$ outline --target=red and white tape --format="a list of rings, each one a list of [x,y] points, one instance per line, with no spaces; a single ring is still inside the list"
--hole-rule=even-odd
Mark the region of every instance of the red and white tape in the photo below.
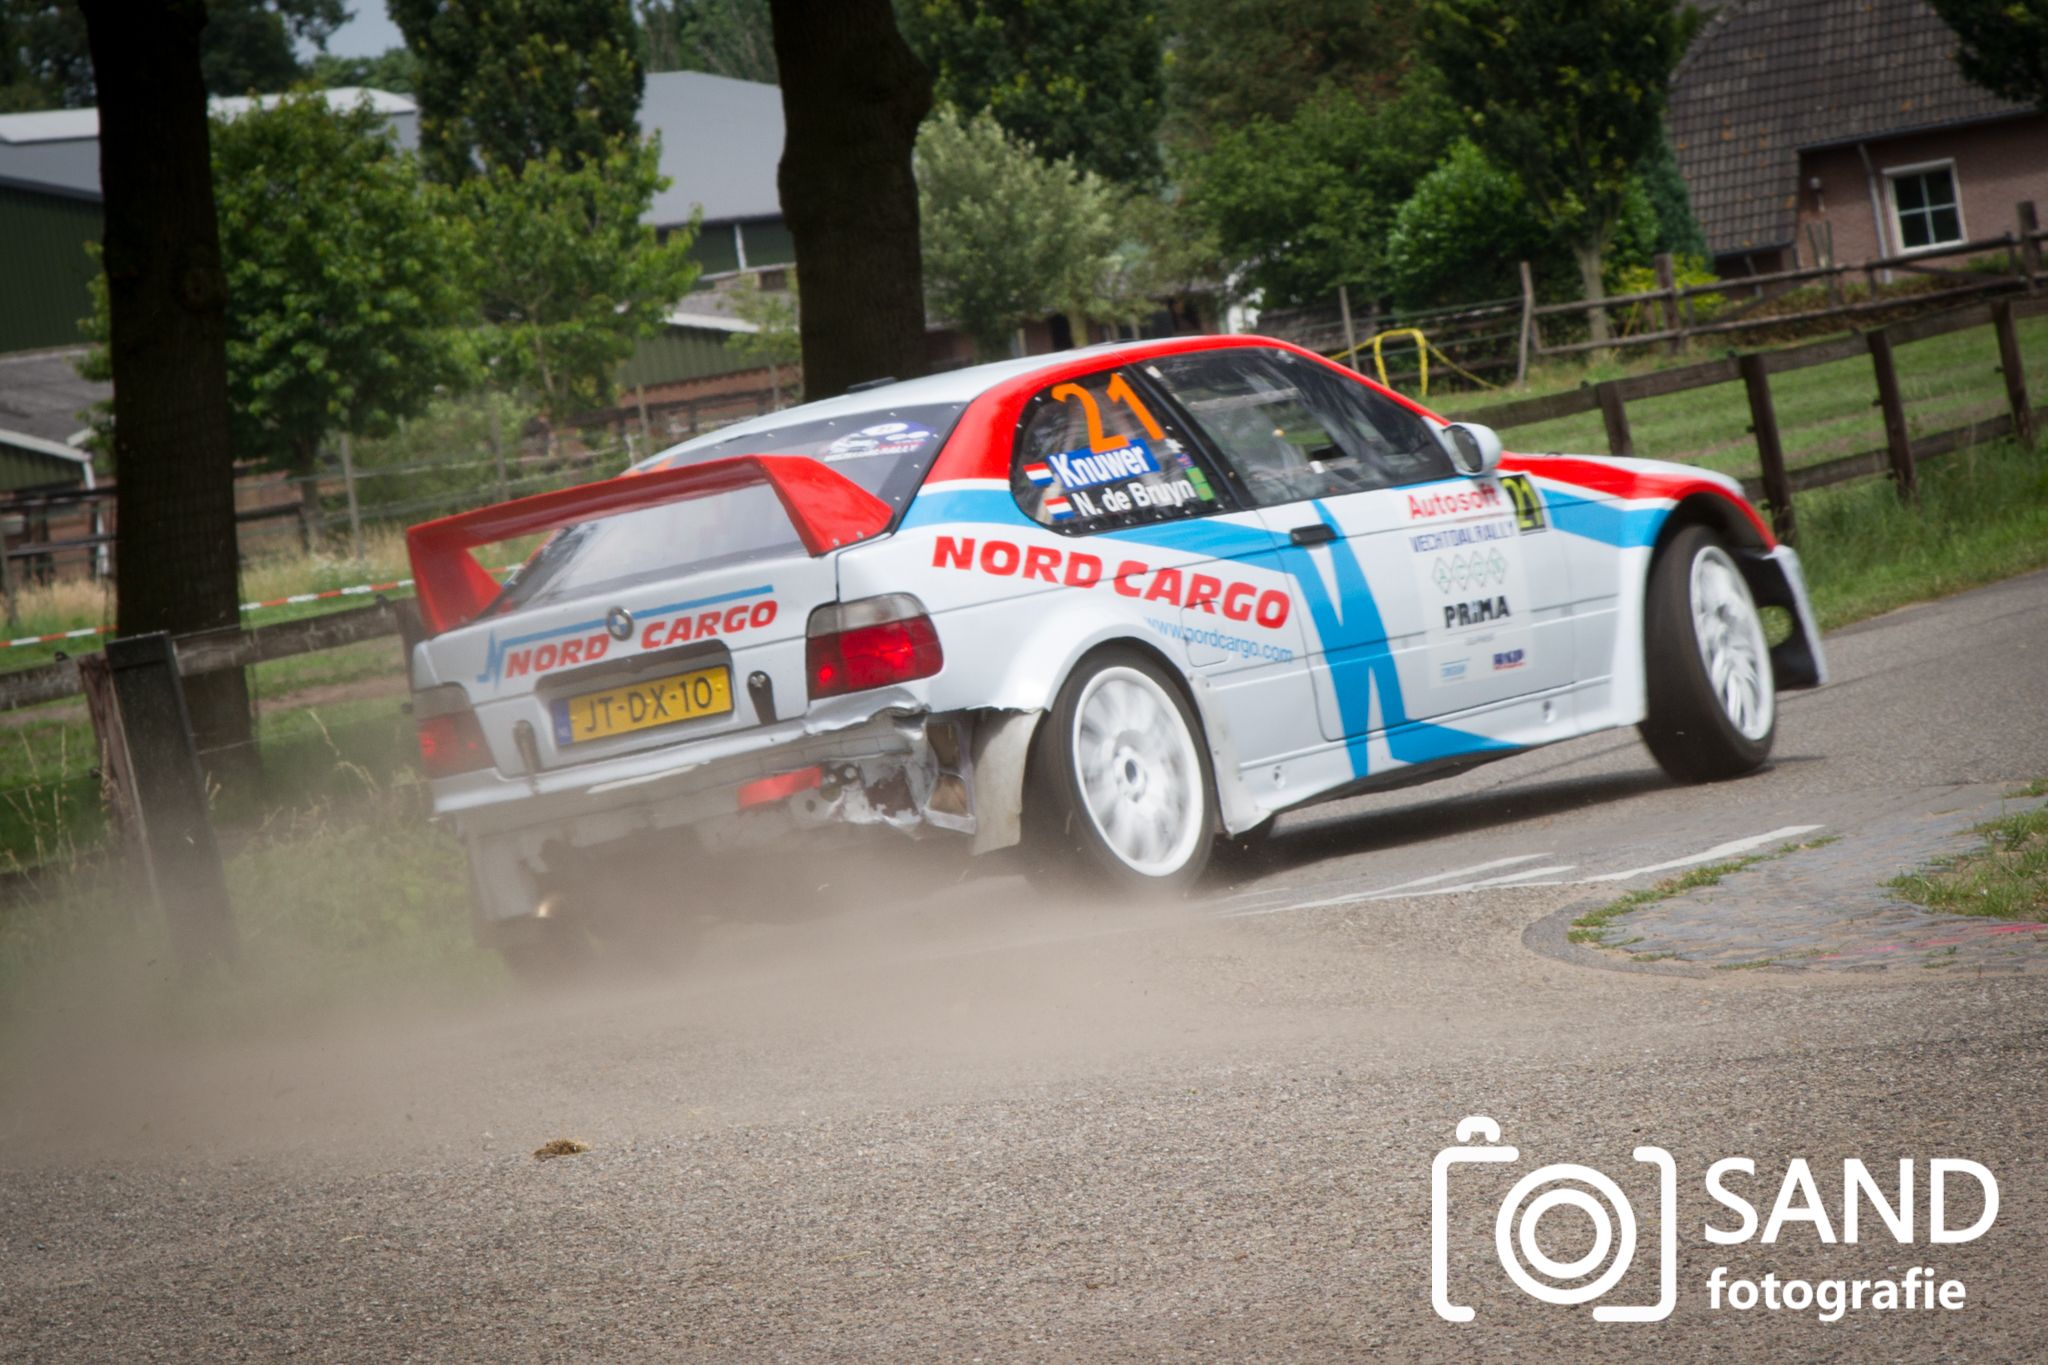
[[[385,582],[354,585],[346,587],[242,603],[239,610],[245,612],[303,604],[345,597],[375,594],[414,586],[414,579],[404,578]],[[0,641],[0,649],[29,646],[96,637],[113,631],[113,625],[102,625],[52,633],[22,637]],[[494,570],[500,574],[509,572],[518,565],[503,565]]]

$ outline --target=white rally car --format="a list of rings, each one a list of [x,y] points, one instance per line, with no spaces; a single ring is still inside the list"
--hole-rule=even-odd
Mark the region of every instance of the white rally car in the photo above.
[[[1113,888],[1183,888],[1200,873],[1217,838],[1256,835],[1281,811],[1633,723],[1664,770],[1684,782],[1737,776],[1764,762],[1775,734],[1775,691],[1821,684],[1825,668],[1798,561],[1723,475],[1654,461],[1504,454],[1492,431],[1453,424],[1307,351],[1259,337],[1206,337],[1118,345],[987,365],[801,405],[685,442],[618,478],[415,526],[408,537],[428,636],[411,655],[416,717],[436,812],[458,829],[470,856],[479,928],[518,964],[553,959],[607,919],[606,885],[679,909],[708,858],[886,835],[952,840],[965,855],[1025,844],[1031,866]],[[502,588],[471,556],[483,544],[553,532]],[[1758,604],[1788,609],[1790,634],[1768,646]]]

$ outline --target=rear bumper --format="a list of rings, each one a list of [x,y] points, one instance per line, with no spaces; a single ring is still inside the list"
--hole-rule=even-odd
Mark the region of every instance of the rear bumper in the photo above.
[[[649,757],[541,774],[531,780],[485,772],[435,784],[436,814],[454,824],[468,851],[478,917],[488,924],[528,916],[565,879],[576,880],[603,868],[607,847],[655,847],[682,866],[694,858],[773,847],[798,838],[819,849],[876,829],[916,837],[934,832],[975,833],[970,726],[960,717],[933,718],[919,711],[884,704],[864,719],[825,731],[801,721],[716,743],[668,753],[665,763],[649,764]],[[800,779],[770,786],[760,780],[792,774]]]

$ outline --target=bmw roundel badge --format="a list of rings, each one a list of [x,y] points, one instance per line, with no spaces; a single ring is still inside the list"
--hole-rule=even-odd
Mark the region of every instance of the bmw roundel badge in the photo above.
[[[615,606],[606,613],[605,624],[607,632],[615,639],[623,642],[631,637],[634,625],[634,620],[630,612],[624,608]]]

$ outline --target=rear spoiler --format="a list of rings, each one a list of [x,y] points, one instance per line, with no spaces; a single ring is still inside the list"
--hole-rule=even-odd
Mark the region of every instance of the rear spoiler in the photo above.
[[[518,537],[550,531],[660,505],[722,493],[764,483],[773,489],[808,553],[813,557],[886,531],[894,515],[886,503],[821,462],[802,456],[744,455],[645,473],[632,472],[607,480],[526,497],[423,523],[407,530],[407,543],[423,619],[430,633],[441,633],[478,618],[501,591],[495,578],[470,554],[473,549]]]

